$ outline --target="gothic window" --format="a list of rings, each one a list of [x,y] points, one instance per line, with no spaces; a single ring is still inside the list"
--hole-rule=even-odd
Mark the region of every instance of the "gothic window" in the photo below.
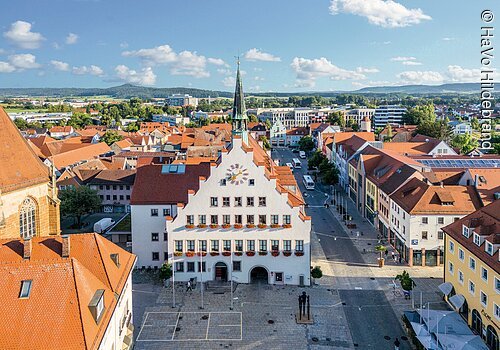
[[[24,239],[30,238],[36,236],[36,204],[32,198],[26,198],[21,206],[20,211],[20,236]]]

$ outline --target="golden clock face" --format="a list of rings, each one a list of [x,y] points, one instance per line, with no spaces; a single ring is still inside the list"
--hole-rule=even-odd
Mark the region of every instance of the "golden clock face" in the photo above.
[[[235,185],[239,185],[243,183],[248,180],[248,174],[249,176],[248,170],[241,165],[237,163],[233,164],[227,169],[226,174],[226,178],[230,183]]]

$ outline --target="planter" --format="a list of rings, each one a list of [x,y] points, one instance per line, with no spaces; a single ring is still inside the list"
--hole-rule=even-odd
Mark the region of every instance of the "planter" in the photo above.
[[[386,259],[382,258],[378,258],[378,264],[381,269],[384,265],[384,260]]]
[[[194,257],[195,253],[190,251],[191,252],[186,252],[185,255],[187,257]]]
[[[225,256],[230,256],[231,254],[231,252],[229,251],[226,251],[222,252],[222,255]]]
[[[205,224],[200,224],[196,226],[199,228],[205,228],[208,226]]]
[[[265,256],[269,253],[266,251],[259,251],[259,255],[261,256]]]
[[[183,255],[183,253],[181,252],[174,252],[174,256],[178,257]]]
[[[222,227],[224,229],[228,229],[232,226],[229,224],[223,224]]]
[[[241,224],[234,224],[234,228],[237,229],[242,229],[243,225]]]
[[[246,254],[248,256],[254,256],[255,255],[255,251],[247,251]]]
[[[221,254],[218,252],[210,252],[210,255],[213,256],[218,256]]]
[[[302,251],[295,251],[295,255],[298,256],[303,256],[304,254],[304,252]]]
[[[247,224],[246,227],[249,228],[255,228],[255,225],[253,224]]]
[[[292,254],[292,252],[290,251],[283,251],[283,255],[287,257],[291,256]]]
[[[219,225],[217,224],[211,224],[210,227],[211,229],[215,229],[219,227]]]
[[[243,254],[243,252],[234,252],[234,255],[237,256],[242,256]]]
[[[192,224],[185,225],[185,228],[188,229],[193,229],[194,227],[194,225],[193,224]]]
[[[278,251],[272,251],[271,254],[273,257],[276,257],[280,255],[280,252]]]
[[[290,228],[293,226],[290,224],[283,224],[282,227],[285,228]]]
[[[278,224],[273,224],[269,226],[272,228],[278,228],[282,227]]]
[[[258,227],[259,229],[263,229],[267,227],[267,225],[265,224],[259,224]]]
[[[205,252],[199,252],[198,251],[197,256],[205,256],[208,254]]]

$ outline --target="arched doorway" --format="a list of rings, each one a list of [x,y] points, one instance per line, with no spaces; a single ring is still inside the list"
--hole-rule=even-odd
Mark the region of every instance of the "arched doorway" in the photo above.
[[[253,283],[266,283],[266,285],[269,281],[269,274],[266,268],[265,268],[261,266],[257,266],[253,268],[252,268],[250,272],[250,282]]]
[[[465,300],[463,305],[462,306],[459,310],[459,313],[465,321],[467,324],[468,322],[468,316],[469,310],[467,301]]]
[[[472,316],[471,327],[474,332],[480,336],[482,336],[482,320],[480,315],[478,311],[474,309],[472,311]]]
[[[497,350],[499,347],[499,339],[496,331],[490,324],[487,328],[486,337],[486,343],[491,350]]]
[[[227,269],[228,271],[227,265],[223,262],[217,262],[215,265],[215,280],[218,281],[227,281]]]

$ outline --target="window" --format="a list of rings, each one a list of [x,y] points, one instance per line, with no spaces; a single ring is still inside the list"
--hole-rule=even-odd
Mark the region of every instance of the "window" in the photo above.
[[[104,186],[103,185],[99,185],[99,189],[102,190],[104,189]]]
[[[121,190],[125,189],[124,188],[123,185],[120,185],[119,188]]]
[[[481,267],[481,276],[483,280],[487,281],[488,279],[488,270],[483,267]]]
[[[106,200],[109,200],[107,201],[111,200],[111,196],[110,195],[106,195]]]
[[[167,209],[163,209],[163,216],[169,216],[171,215],[170,208],[165,208]]]
[[[276,225],[279,223],[279,215],[271,215],[271,224]]]
[[[450,241],[449,244],[449,251],[452,253],[454,253],[454,242]]]
[[[485,250],[489,255],[493,255],[493,245],[491,243],[487,242],[486,243]]]
[[[255,184],[255,180],[253,179],[249,179],[249,186],[254,186]]]
[[[216,197],[211,197],[210,200],[210,206],[213,207],[217,207],[218,205],[218,198]]]
[[[469,279],[469,291],[473,296],[475,293],[475,284],[471,281]]]
[[[155,242],[159,241],[159,233],[151,233],[151,241]]]
[[[199,251],[204,252],[208,251],[207,250],[207,241],[205,240],[199,240],[198,243],[198,247]]]
[[[265,207],[266,205],[266,197],[259,197],[259,207]]]
[[[254,197],[247,197],[247,206],[249,207],[253,207],[254,205]]]
[[[290,225],[291,223],[291,216],[289,215],[283,215],[283,224]]]
[[[495,304],[494,305],[494,314],[497,319],[500,320],[500,309],[499,305]]]
[[[89,304],[89,308],[93,317],[95,321],[95,322],[99,323],[105,309],[104,300],[104,290],[102,289],[98,289],[95,293],[91,300]]]
[[[253,224],[255,223],[254,219],[254,215],[247,215],[247,224]]]
[[[267,240],[259,240],[259,250],[262,251],[267,251]]]
[[[235,251],[239,252],[243,251],[243,240],[235,240]]]
[[[122,195],[120,195],[119,198],[120,200],[124,200],[124,196]]]
[[[211,240],[211,251],[216,252],[220,251],[219,250],[219,240]]]
[[[126,200],[130,200],[130,195],[126,195],[125,198],[126,196]]]
[[[464,276],[462,271],[459,270],[458,275],[458,279],[460,283],[461,284],[463,285],[464,280]]]
[[[235,215],[235,224],[242,224],[242,215]]]
[[[469,237],[469,228],[464,225],[462,227],[462,232],[463,236],[467,237],[468,239]]]
[[[444,217],[438,217],[437,220],[438,224],[444,224]]]
[[[206,215],[199,215],[199,224],[205,225],[206,223]]]
[[[113,190],[117,190],[117,185],[113,185]]]
[[[422,217],[422,224],[428,224],[428,217]]]
[[[449,262],[449,270],[450,274],[452,274],[453,276],[454,272],[454,266],[452,262]]]
[[[241,207],[242,205],[242,197],[235,197],[234,200],[234,206],[237,207]]]
[[[19,215],[20,225],[20,236],[24,239],[30,238],[36,236],[36,204],[34,200],[30,198],[26,198],[23,202],[20,211]]]
[[[259,215],[259,224],[264,224],[265,226],[266,222],[266,215]]]
[[[229,225],[230,223],[230,215],[223,215],[223,224]]]
[[[164,241],[168,241],[168,234],[169,233],[165,232],[163,234],[163,239]]]
[[[254,251],[255,249],[255,241],[253,240],[247,240],[247,251]]]
[[[241,261],[233,261],[233,265],[232,270],[238,272],[242,271],[241,270]]]
[[[500,293],[500,278],[499,280],[496,276],[495,279],[495,289],[497,293]]]
[[[231,251],[231,240],[223,240],[223,250],[229,252]]]
[[[279,249],[279,240],[271,240],[271,250],[274,251],[278,251]]]
[[[227,182],[227,180],[225,179],[221,179],[220,184],[222,186],[226,186]]]
[[[151,209],[151,216],[158,216],[158,209]]]
[[[195,272],[195,263],[193,262],[187,262],[187,272]]]
[[[195,240],[187,240],[186,243],[187,247],[187,251],[192,252],[196,251],[195,250]]]
[[[444,238],[444,235],[443,231],[438,231],[438,239],[441,240]]]
[[[187,215],[186,218],[186,223],[189,225],[194,225],[194,215]]]
[[[426,231],[422,231],[422,239],[425,240],[423,239],[427,240],[428,238],[428,232]]]
[[[304,241],[302,240],[296,240],[295,243],[296,243],[295,250],[298,251],[303,251],[304,245]]]
[[[117,199],[117,195],[113,195],[112,197],[114,198],[112,199],[116,201]]]
[[[181,240],[175,240],[174,244],[175,246],[175,252],[183,252],[183,241]]]
[[[479,246],[481,245],[480,236],[476,233],[474,233],[473,240],[476,245]]]
[[[19,298],[29,298],[31,290],[32,282],[32,280],[24,280],[22,281],[21,282],[21,288],[19,296]]]
[[[159,261],[159,252],[152,252],[152,260],[155,261]]]
[[[218,215],[211,215],[211,224],[216,225],[218,224]]]
[[[487,305],[487,300],[488,298],[486,294],[482,291],[481,290],[480,295],[481,304],[486,307]]]
[[[206,272],[206,263],[205,261],[201,264],[198,260],[198,272]]]
[[[222,206],[225,207],[229,207],[230,205],[230,197],[223,197],[223,202]]]
[[[471,258],[469,258],[469,266],[471,270],[475,271],[476,267],[476,263],[475,259]]]
[[[110,190],[111,189],[110,185],[106,185],[106,190]]]
[[[184,262],[176,262],[175,265],[175,271],[178,272],[184,272]]]
[[[128,185],[126,185],[126,190],[130,190],[130,186]]]
[[[458,255],[460,260],[463,261],[464,261],[464,252],[463,250],[459,248],[459,252],[458,252],[459,254]]]
[[[283,250],[288,251],[292,250],[291,249],[291,240],[283,240]]]

